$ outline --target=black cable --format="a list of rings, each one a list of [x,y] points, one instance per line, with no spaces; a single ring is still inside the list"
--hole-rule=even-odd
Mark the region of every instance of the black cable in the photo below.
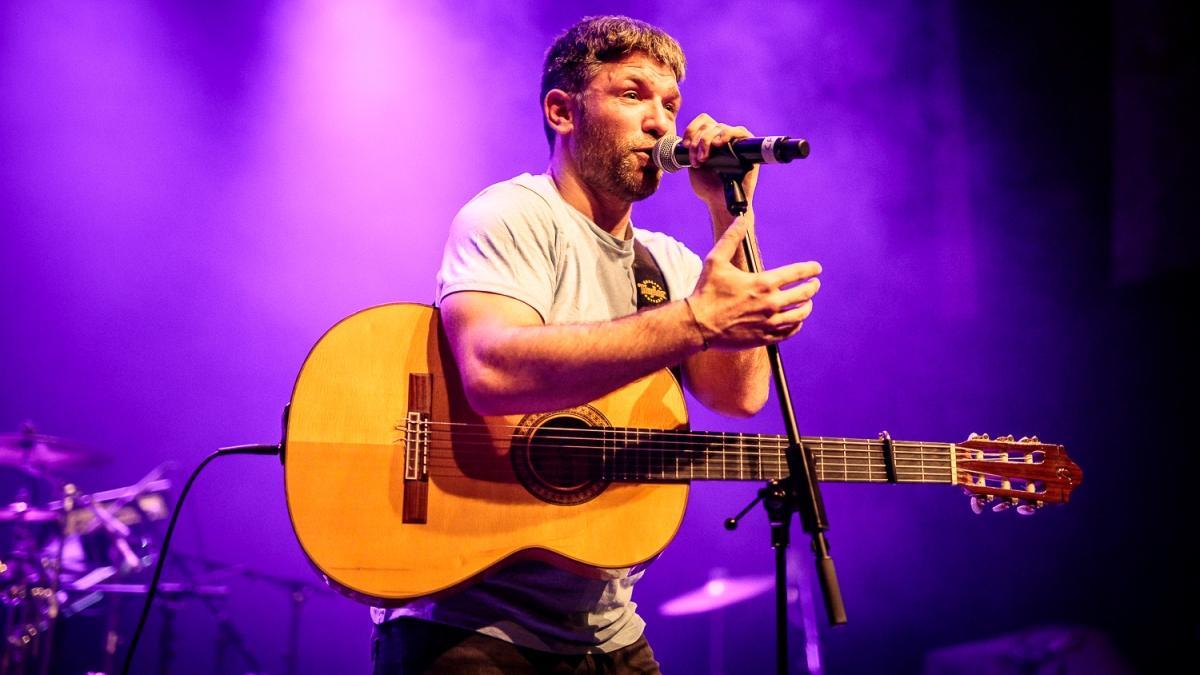
[[[242,445],[219,449],[204,459],[190,476],[183,488],[167,528],[139,620],[129,646],[121,673],[125,675],[129,673],[139,640],[145,626],[165,563],[171,539],[185,500],[194,482],[204,468],[213,460],[219,457],[238,454],[278,456],[281,451],[280,445]]]

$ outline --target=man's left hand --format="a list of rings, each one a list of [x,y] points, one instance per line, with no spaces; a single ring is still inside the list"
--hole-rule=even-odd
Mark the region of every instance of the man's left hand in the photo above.
[[[745,126],[732,126],[719,123],[708,114],[702,113],[689,123],[682,136],[682,145],[688,149],[690,162],[689,177],[694,191],[706,204],[714,215],[723,214],[722,220],[731,219],[726,210],[723,183],[715,170],[698,168],[709,156],[714,148],[725,146],[735,140],[751,137],[753,135]],[[758,176],[758,168],[756,164],[745,176],[743,183],[747,201],[751,203]]]

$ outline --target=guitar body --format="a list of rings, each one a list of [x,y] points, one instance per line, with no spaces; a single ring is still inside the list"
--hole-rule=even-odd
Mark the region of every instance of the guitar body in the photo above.
[[[518,470],[535,451],[527,449],[538,430],[565,422],[575,428],[613,426],[663,430],[686,427],[686,410],[680,387],[666,370],[644,378],[585,406],[552,414],[481,417],[469,409],[434,307],[398,302],[367,309],[342,320],[323,336],[307,357],[294,387],[286,427],[285,476],[287,503],[294,530],[307,557],[332,585],[357,598],[384,605],[453,590],[497,565],[517,559],[537,558],[580,572],[632,566],[651,559],[669,543],[682,521],[688,493],[687,483],[592,483],[539,487]],[[548,448],[539,446],[539,462],[555,461]]]

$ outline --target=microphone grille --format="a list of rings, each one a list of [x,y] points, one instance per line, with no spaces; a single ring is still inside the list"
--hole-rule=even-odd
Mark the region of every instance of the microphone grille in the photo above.
[[[685,166],[678,163],[675,157],[675,150],[682,140],[680,137],[673,135],[668,135],[659,139],[655,144],[652,155],[652,159],[655,165],[660,169],[669,173],[677,172]]]

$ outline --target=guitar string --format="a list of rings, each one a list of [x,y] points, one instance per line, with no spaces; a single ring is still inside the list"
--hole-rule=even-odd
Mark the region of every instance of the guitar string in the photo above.
[[[724,472],[742,474],[753,471],[755,463],[765,470],[774,469],[780,471],[787,465],[786,458],[767,454],[757,458],[758,462],[732,461],[720,461],[720,456],[696,454],[677,458],[687,462],[689,477],[696,469],[705,468],[708,474],[723,468]],[[878,472],[886,476],[886,465],[881,461],[863,461],[859,458],[839,457],[840,452],[834,450],[831,457],[823,457],[819,451],[813,458],[818,471],[830,474],[865,474],[870,476]],[[651,473],[671,471],[675,456],[668,459],[647,454],[639,458],[629,458],[622,454],[612,456],[619,461],[612,469],[626,473],[635,473],[643,470]],[[918,478],[933,478],[938,480],[928,482],[946,482],[944,476],[949,474],[950,465],[948,461],[925,462],[921,465],[903,465],[896,467],[900,480]],[[461,444],[432,446],[429,464],[443,466],[458,466]],[[596,448],[591,446],[574,446],[587,452],[564,453],[557,456],[568,459],[583,458],[597,460]],[[959,467],[957,472],[970,476],[995,476],[991,473]],[[494,454],[495,446],[488,446],[486,454]],[[681,467],[673,473],[680,476],[684,473]],[[1017,479],[1017,483],[1030,482],[1023,479]]]
[[[886,466],[881,462],[841,461],[839,457],[823,458],[818,456],[813,458],[817,471],[832,474],[865,474],[869,476],[879,473],[886,476]],[[712,457],[696,457],[699,461],[692,461],[686,464],[690,477],[696,469],[705,469],[711,479],[711,472],[723,469],[726,474],[752,472],[755,468],[752,463],[744,463],[709,461]],[[899,479],[927,478],[936,479],[928,482],[945,482],[950,472],[950,464],[897,467]],[[671,472],[672,462],[661,462],[623,459],[608,468],[627,474],[642,472]],[[457,449],[452,446],[432,447],[429,462],[430,466],[459,466]],[[757,462],[759,470],[773,470],[782,471],[787,465],[785,458],[766,456],[764,461]],[[991,477],[996,481],[1004,480],[994,473],[958,467],[956,473],[968,476]],[[569,459],[584,457],[594,460],[598,458],[595,454],[574,453],[564,456]],[[1019,484],[1045,482],[1041,480],[1017,478],[1010,481]],[[673,472],[679,477],[684,473],[682,466]]]
[[[769,473],[729,472],[723,476],[716,475],[668,474],[640,473],[616,471],[601,477],[612,482],[675,482],[725,480],[737,481],[764,480],[786,476],[787,472],[778,466],[780,473]],[[951,481],[948,476],[937,476],[933,475],[919,476],[898,476],[897,483],[957,485],[967,488],[985,488],[991,490],[1007,489],[1013,492],[1032,497],[1047,494],[1044,488],[1029,491],[1017,483],[1005,489],[1000,484],[989,483],[983,484],[973,483],[965,484],[956,479]],[[818,468],[818,479],[822,482],[887,483],[891,480],[881,473],[847,472],[838,471],[823,473]],[[427,474],[432,477],[453,478],[463,477],[464,473],[454,465],[432,465]]]
[[[602,443],[571,444],[556,442],[562,440],[573,440],[578,437],[543,436],[557,450],[582,450],[572,456],[584,456],[601,452],[636,453],[645,457],[657,453],[660,458],[674,458],[677,452],[680,457],[705,455],[716,457],[743,457],[750,461],[779,456],[787,446],[751,446],[716,448],[710,443],[696,442],[655,443],[658,439],[652,438],[642,443]],[[477,452],[492,453],[499,447],[513,444],[486,434],[476,434],[477,440],[467,440],[460,434],[446,436],[434,433],[424,434],[427,443],[442,443],[449,447],[459,448],[468,453]],[[948,451],[935,449],[899,450],[895,451],[897,462],[921,462],[926,464],[949,463]],[[842,455],[849,457],[882,457],[882,450],[833,444],[812,448],[815,457]],[[955,454],[959,461],[979,460],[1023,466],[1039,466],[1043,462],[1001,461],[1008,453],[979,454],[973,451],[959,451]],[[404,437],[395,440],[389,447],[404,444]],[[591,441],[596,439],[585,438],[580,440]]]
[[[534,426],[526,424],[520,425],[435,421],[421,421],[422,426],[458,427],[486,430],[494,429],[535,430],[539,429],[599,434],[618,431],[638,433],[649,433],[664,436],[674,436],[687,438],[702,436],[713,437],[717,436],[751,438],[762,440],[774,440],[786,444],[786,438],[780,435],[731,432],[708,432],[702,431],[624,427],[594,427],[578,428],[547,425]],[[1005,443],[1022,448],[1023,452],[1037,451],[1030,446],[1042,447],[1048,444],[1036,443],[1023,444],[1019,441],[983,439],[969,439],[958,444],[942,442],[892,440],[893,447],[904,446],[926,446],[948,448],[955,445],[966,450],[974,450],[965,444],[973,442],[986,443]],[[877,439],[864,439],[816,436],[801,438],[806,442],[816,442],[864,444],[871,446],[882,446],[884,441]]]
[[[644,456],[655,454],[660,457],[691,456],[706,455],[716,457],[745,458],[748,462],[764,457],[783,456],[786,446],[762,448],[748,447],[715,447],[710,444],[697,443],[688,445],[655,443],[654,439],[641,443],[564,443],[558,441],[571,439],[545,438],[546,445],[561,450],[577,450],[586,451],[578,454],[601,453],[634,453]],[[423,443],[441,443],[448,447],[458,447],[467,452],[491,452],[498,448],[524,444],[507,442],[503,439],[487,438],[476,440],[425,436]],[[862,448],[810,447],[815,456],[878,457],[880,462],[884,463],[882,451]],[[950,462],[948,452],[931,450],[919,451],[896,451],[897,460],[904,462]],[[1012,461],[1007,463],[1019,465],[1038,466],[1034,463]],[[403,446],[404,440],[398,440],[387,447]],[[960,454],[960,461],[974,457]]]
[[[630,458],[627,461],[657,461],[662,462],[695,458],[708,461],[747,464],[769,460],[783,461],[787,456],[781,453],[766,453],[698,450],[690,451],[636,447],[604,447],[577,445],[555,445],[556,456],[577,458],[582,457],[601,456]],[[888,464],[875,453],[860,451],[843,452],[839,450],[829,451],[817,449],[813,454],[814,461],[833,462],[836,458],[848,462],[856,462],[884,467]],[[457,449],[456,454],[464,457],[493,455],[502,450],[499,446],[487,444],[476,444],[470,447],[463,443],[446,443],[442,441],[433,441],[429,447]],[[904,457],[897,460],[896,466],[903,468],[916,468],[920,466],[949,466],[951,462],[942,455],[921,457]],[[1042,466],[1021,462],[1006,462],[1014,466]]]
[[[684,448],[677,444],[670,445],[642,444],[574,444],[549,442],[562,456],[582,457],[619,454],[626,457],[633,455],[656,460],[672,460],[676,458],[701,457],[731,461],[751,462],[783,457],[784,446],[773,448],[714,448],[710,445],[699,443]],[[431,445],[438,444],[443,448],[459,449],[463,455],[479,454],[484,455],[493,454],[500,448],[514,445],[489,437],[481,440],[471,441],[458,438],[436,438],[431,435],[422,440]],[[928,450],[924,451],[896,451],[897,466],[914,469],[917,464],[928,466],[949,465],[950,460],[946,452]],[[815,460],[831,461],[836,455],[849,459],[871,460],[877,457],[879,466],[886,466],[879,450],[832,447],[812,448]],[[1040,464],[1016,461],[1003,463],[1019,466],[1038,466]],[[403,439],[387,446],[392,448],[403,444]],[[960,456],[958,461],[966,461],[972,457]]]
[[[716,436],[720,435],[767,440],[776,440],[786,445],[787,441],[784,436],[768,434],[750,434],[734,432],[712,432],[684,430],[637,428],[633,427],[588,427],[584,428],[560,427],[549,425],[534,426],[526,424],[522,425],[435,421],[421,421],[422,426],[459,427],[484,430],[492,429],[534,430],[539,429],[568,431],[577,433],[602,434],[606,432],[619,431],[650,433],[659,435],[687,438],[699,436]],[[840,443],[844,441],[852,443],[882,446],[883,441],[879,439],[861,439],[817,436],[801,438],[806,442],[829,442]],[[893,445],[943,446],[948,447],[956,444],[939,442],[904,441],[894,440]],[[399,430],[404,425],[396,425]]]
[[[663,476],[630,476],[630,474],[603,476],[599,478],[614,483],[686,483],[694,481],[746,481],[767,480],[784,477],[788,473],[782,473],[775,475],[760,475],[714,476],[697,475]],[[1030,491],[1019,486],[1004,487],[1000,485],[992,484],[963,483],[957,480],[933,477],[898,478],[897,483],[909,484],[942,485],[958,485],[966,490],[973,488],[983,490],[993,494],[1001,494],[1001,489],[1013,493],[1012,496],[1045,502],[1050,495],[1046,488]],[[886,477],[862,476],[831,476],[818,474],[818,481],[828,483],[891,483]],[[460,478],[465,475],[460,471],[431,470],[427,473],[430,478]],[[589,483],[596,479],[588,477]]]
[[[818,456],[813,458],[817,470],[829,473],[865,473],[869,475],[877,472],[886,475],[886,465],[881,462],[839,461],[839,457],[823,458]],[[752,463],[718,462],[705,457],[694,457],[699,460],[687,463],[688,469],[706,467],[710,470],[722,466],[727,473],[745,473],[754,469]],[[671,463],[623,459],[612,468],[621,469],[631,473],[637,470],[644,470],[652,473],[656,471],[669,471]],[[430,465],[459,466],[457,459],[460,455],[455,446],[431,447]],[[909,477],[918,475],[939,476],[947,473],[951,465],[945,463],[934,466],[899,466],[897,473]],[[785,458],[768,456],[757,462],[761,469],[782,469],[787,466]],[[968,475],[992,476],[992,473],[959,467],[957,472]],[[572,453],[562,456],[569,459],[583,457],[595,460],[598,456],[594,453]],[[1021,478],[1016,482],[1026,482]],[[684,473],[679,469],[678,474]],[[689,457],[680,459],[694,459]]]
[[[590,456],[599,453],[628,455],[632,454],[662,460],[698,456],[754,462],[781,456],[786,445],[771,447],[714,448],[712,444],[698,442],[666,444],[654,444],[655,438],[645,443],[615,444],[580,444],[550,443],[559,451],[582,451],[563,453],[569,456]],[[498,439],[486,434],[476,434],[481,440],[465,440],[459,435],[436,437],[434,433],[428,433],[424,440],[429,443],[438,443],[461,450],[463,454],[479,453],[492,454],[500,447],[504,447],[506,439]],[[947,451],[932,449],[920,450],[895,450],[897,466],[916,468],[909,463],[920,463],[926,466],[935,466],[951,462]],[[831,446],[813,447],[814,459],[828,461],[839,454],[847,459],[880,457],[878,464],[885,466],[881,450],[868,448],[840,447],[836,444]],[[1040,466],[1045,462],[1002,461],[1008,454],[1004,453],[980,454],[975,451],[960,451],[956,453],[957,461],[986,461],[1017,466]],[[404,438],[399,438],[387,447],[393,447],[404,444]],[[546,437],[546,440],[559,441],[560,437]]]
[[[736,442],[744,450],[753,450],[755,446],[769,451],[782,450],[789,445],[782,437],[768,435],[724,434],[717,432],[673,432],[644,429],[627,434],[623,428],[599,428],[591,430],[572,430],[564,434],[552,427],[538,427],[536,437],[558,441],[621,442],[634,446],[642,444],[638,436],[646,436],[645,442],[661,447],[669,446],[673,448],[700,447],[708,448],[715,444],[731,445]],[[807,446],[819,446],[827,451],[842,451],[881,452],[883,445],[881,441],[824,437],[806,437],[802,439]],[[944,455],[956,444],[944,443],[893,441],[893,451],[897,453]],[[419,437],[435,434],[447,435],[453,439],[481,438],[496,439],[496,435],[488,432],[488,427],[471,425],[470,431],[417,431]],[[973,453],[978,451],[957,446],[960,453]],[[404,441],[405,432],[399,430],[398,443]],[[513,429],[533,430],[529,427],[512,426]],[[1012,453],[998,451],[992,454],[999,456]]]
[[[544,437],[549,436],[557,440],[605,440],[605,435],[609,433],[612,441],[619,433],[627,440],[631,440],[627,430],[633,433],[635,444],[637,435],[645,434],[654,442],[661,444],[671,437],[686,439],[668,442],[674,447],[697,446],[708,447],[717,442],[729,444],[729,440],[758,441],[758,445],[767,450],[779,450],[789,445],[782,436],[712,432],[675,431],[618,427],[605,427],[581,429],[566,429],[559,427],[532,427],[524,425],[491,425],[445,422],[425,422],[425,426],[457,426],[482,430],[468,433],[449,431],[453,438],[469,436],[494,438],[493,434],[487,433],[488,428],[507,428],[523,430],[541,429]],[[977,450],[957,444],[937,442],[892,441],[893,451],[898,453],[942,455],[953,448],[966,458],[998,458],[1044,451],[1023,448],[1022,452],[997,450],[990,453]],[[839,452],[845,450],[877,452],[882,450],[883,442],[878,440],[829,437],[807,437],[802,439],[806,445],[822,445],[826,452]],[[558,430],[589,434],[585,436],[561,434]],[[422,431],[426,435],[434,432]]]

